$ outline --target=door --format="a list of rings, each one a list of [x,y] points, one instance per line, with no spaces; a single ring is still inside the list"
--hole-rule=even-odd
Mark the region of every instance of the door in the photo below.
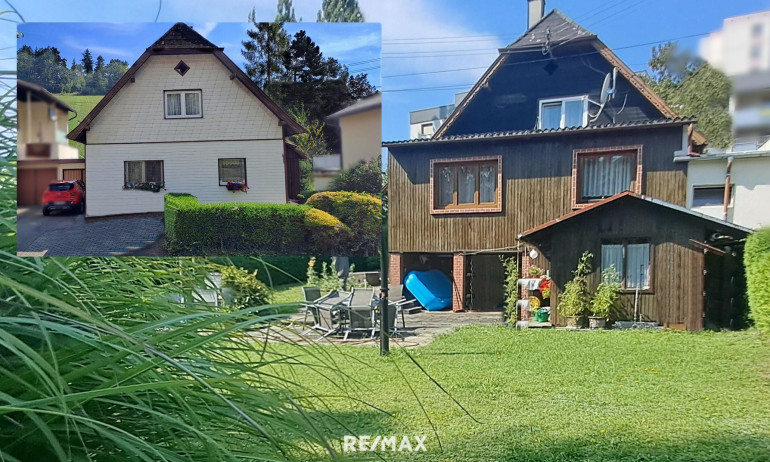
[[[81,180],[85,185],[85,169],[63,169],[62,174],[62,179],[67,180]]]
[[[49,183],[57,179],[57,168],[46,168],[44,169],[22,169],[18,170],[17,191],[17,201],[19,206],[25,206],[40,205],[42,200],[42,193]]]

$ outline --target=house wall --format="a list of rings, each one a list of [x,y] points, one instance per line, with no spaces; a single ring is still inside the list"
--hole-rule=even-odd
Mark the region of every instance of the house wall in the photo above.
[[[66,138],[68,113],[62,110],[55,105],[40,101],[28,103],[22,100],[18,100],[18,129],[17,133],[18,153],[18,160],[26,160],[26,143],[51,143],[51,158],[72,159],[78,158],[78,150],[68,146]],[[56,114],[56,120],[50,120],[49,115],[49,107],[55,108]]]
[[[574,149],[618,146],[643,145],[642,193],[665,201],[684,206],[686,189],[686,164],[673,162],[674,152],[682,148],[682,127],[658,128],[564,135],[500,141],[478,141],[451,143],[419,144],[389,148],[389,247],[391,252],[430,252],[451,253],[469,251],[516,248],[518,234],[571,211],[572,161]],[[485,213],[430,215],[430,158],[502,155],[503,175],[503,211],[499,213]]]
[[[186,141],[281,139],[282,133],[278,118],[261,103],[236,79],[230,80],[230,73],[217,58],[210,54],[186,54],[182,55],[153,55],[135,72],[135,82],[126,84],[107,105],[93,122],[87,136],[89,162],[94,161],[92,145],[108,143],[120,143]],[[164,119],[164,90],[189,90],[202,89],[202,118]],[[181,59],[191,67],[183,77],[173,69]],[[283,150],[279,149],[276,153],[279,157]]]
[[[566,321],[559,313],[559,298],[565,284],[569,281],[582,253],[587,250],[593,254],[593,272],[590,277],[592,291],[600,283],[601,241],[639,238],[648,240],[653,245],[652,264],[652,290],[648,293],[640,292],[638,300],[638,309],[644,321],[650,321],[674,327],[685,327],[689,330],[698,330],[703,327],[704,253],[690,243],[690,239],[705,240],[709,232],[697,219],[683,218],[682,214],[665,208],[634,200],[608,204],[590,211],[579,217],[563,223],[553,233],[539,239],[539,247],[549,260],[555,288],[552,292],[552,312],[551,321],[558,325],[565,325]],[[617,307],[610,318],[618,320],[633,320],[636,294],[632,292],[625,292],[620,295]]]
[[[134,190],[123,190],[124,176],[124,161],[137,160],[164,160],[164,176],[167,192],[185,192],[195,195],[202,202],[255,202],[284,203],[286,199],[285,179],[281,140],[233,141],[135,144],[89,145],[86,174],[88,179],[88,216],[96,216],[163,211],[163,191],[158,193]],[[219,186],[218,175],[218,158],[246,158],[247,180],[250,188],[247,193],[229,191],[223,186]]]
[[[381,131],[382,124],[381,107],[377,109],[359,112],[345,117],[341,117],[339,121],[341,134],[342,168],[347,170],[361,160],[370,160],[381,156],[381,144],[382,140]]]
[[[741,158],[736,155],[731,169],[732,200],[728,208],[727,220],[740,225],[756,229],[770,225],[770,209],[767,205],[770,201],[770,185],[767,180],[770,176],[770,157],[757,157]],[[727,164],[727,159],[716,159],[709,161],[691,161],[688,168],[687,189],[687,205],[694,210],[714,217],[722,219],[724,215],[724,206],[693,207],[692,203],[694,186],[721,186],[725,184]]]

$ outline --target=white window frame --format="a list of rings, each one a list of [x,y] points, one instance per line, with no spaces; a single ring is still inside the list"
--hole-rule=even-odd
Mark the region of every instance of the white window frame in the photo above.
[[[699,184],[692,186],[691,208],[706,208],[711,207],[720,209],[724,207],[724,198],[722,203],[713,205],[695,205],[695,194],[696,190],[703,189],[712,189],[721,188],[724,193],[725,184]],[[728,204],[728,208],[734,207],[733,206],[734,201],[735,185],[731,183],[730,188],[730,195]]]
[[[155,159],[157,160],[128,160],[124,161],[124,183],[130,183],[127,178],[128,168],[128,163],[141,163],[142,167],[142,177],[140,183],[147,183],[146,178],[146,164],[149,162],[160,162],[161,178],[160,184],[165,182],[165,168],[163,160]]]
[[[435,128],[433,122],[430,122],[426,123],[421,123],[420,128],[420,135],[423,136],[427,137],[432,136],[435,132]],[[431,133],[426,133],[426,128],[428,128],[430,132]]]
[[[171,90],[169,91],[164,91],[164,115],[166,119],[191,118],[203,118],[202,90]],[[185,94],[198,94],[199,100],[199,114],[187,115],[185,103]],[[176,94],[180,95],[181,113],[180,115],[168,115],[168,95]]]
[[[580,96],[546,99],[539,100],[538,128],[542,130],[543,128],[543,107],[548,104],[557,103],[561,103],[561,115],[559,128],[565,128],[566,120],[565,102],[580,101],[583,103],[583,111],[582,126],[584,127],[588,125],[588,99],[587,95],[580,95]]]

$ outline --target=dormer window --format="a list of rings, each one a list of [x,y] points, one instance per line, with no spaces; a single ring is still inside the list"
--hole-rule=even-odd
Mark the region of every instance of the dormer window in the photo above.
[[[587,102],[588,100],[586,96],[580,96],[567,98],[540,100],[539,129],[554,129],[586,126],[588,122],[588,113]]]
[[[165,118],[202,118],[201,90],[183,90],[181,91],[168,91],[164,92],[165,104]]]

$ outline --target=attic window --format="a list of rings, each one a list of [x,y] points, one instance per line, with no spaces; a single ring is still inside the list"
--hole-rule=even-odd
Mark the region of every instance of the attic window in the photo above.
[[[179,62],[174,69],[177,72],[182,76],[184,76],[190,69],[190,67],[182,60]]]
[[[540,101],[539,128],[543,130],[586,126],[588,123],[587,97],[583,96],[576,97],[542,100]]]

